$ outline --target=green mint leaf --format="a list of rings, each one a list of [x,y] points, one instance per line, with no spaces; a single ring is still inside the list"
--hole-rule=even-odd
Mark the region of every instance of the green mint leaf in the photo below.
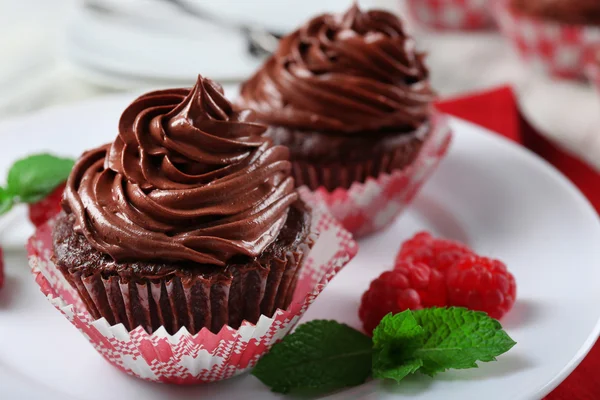
[[[48,154],[37,154],[19,160],[13,164],[8,174],[6,192],[11,197],[16,197],[20,202],[27,203],[33,203],[42,199],[48,195],[57,187],[62,183],[66,181],[74,164],[74,160],[66,158],[61,158]]]
[[[423,366],[420,371],[431,376],[449,369],[456,369],[477,368],[477,361],[487,362],[495,361],[496,357],[508,351],[516,344],[502,328],[501,323],[482,312],[471,311],[464,308],[450,307],[452,308],[433,308],[414,311],[413,315],[419,325],[423,327],[425,334],[423,346],[414,352],[413,357],[423,360]]]
[[[408,360],[404,361],[401,365],[395,366],[389,366],[385,368],[373,366],[373,377],[379,379],[391,379],[399,382],[407,376],[416,372],[423,366],[423,361],[419,359],[413,359]]]
[[[389,314],[384,317],[373,333],[373,356],[372,360],[373,374],[374,378],[384,378],[393,379],[399,382],[408,375],[413,373],[420,369],[423,364],[422,360],[414,356],[415,351],[423,346],[426,331],[420,326],[409,309],[403,312],[395,315]]]
[[[4,188],[0,187],[0,215],[4,214],[10,210],[14,204],[14,200],[12,196],[8,194],[8,193]]]
[[[372,339],[349,326],[332,321],[317,320],[309,322],[298,327],[295,332],[287,336],[280,342],[274,345],[268,354],[259,360],[252,374],[276,392],[286,393],[290,391],[305,391],[309,390],[323,392],[361,384],[368,378],[371,372]]]
[[[405,311],[397,314],[388,313],[381,321],[373,332],[373,344],[374,348],[378,348],[380,345],[387,344],[394,341],[400,342],[411,341],[423,342],[418,340],[425,336],[425,331],[419,324],[410,310]]]

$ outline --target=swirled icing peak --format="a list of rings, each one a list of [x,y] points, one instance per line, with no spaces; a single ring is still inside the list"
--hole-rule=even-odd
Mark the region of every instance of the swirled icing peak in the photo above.
[[[407,131],[415,129],[428,118],[430,104],[435,95],[428,82],[428,72],[423,63],[423,55],[415,50],[415,43],[404,31],[401,21],[391,13],[378,10],[362,12],[355,3],[347,12],[341,15],[324,14],[316,17],[282,40],[277,51],[254,76],[243,85],[240,103],[257,111],[261,120],[269,124],[340,133],[355,133],[379,130]]]
[[[74,167],[67,184],[64,203],[65,209],[76,216],[75,230],[83,234],[96,249],[108,254],[116,261],[144,260],[185,261],[223,266],[235,255],[258,256],[276,238],[286,220],[289,206],[298,199],[290,173],[289,153],[285,147],[275,146],[261,135],[267,128],[254,122],[255,117],[253,111],[236,109],[224,96],[221,86],[200,76],[192,89],[175,89],[152,92],[139,97],[123,112],[119,124],[119,134],[114,142],[83,154]]]

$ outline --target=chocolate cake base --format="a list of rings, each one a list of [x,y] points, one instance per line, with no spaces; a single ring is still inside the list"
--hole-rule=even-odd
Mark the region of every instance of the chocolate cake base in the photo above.
[[[595,0],[512,0],[511,8],[520,13],[543,19],[548,19],[565,24],[580,25],[591,25],[600,26],[600,1]]]
[[[430,132],[431,128],[430,124],[426,123],[416,130],[409,132],[394,133],[386,132],[365,132],[360,135],[349,135],[310,131],[295,130],[281,126],[270,126],[265,135],[273,139],[276,144],[287,146],[290,150],[290,157],[293,164],[293,174],[297,187],[307,185],[312,191],[322,186],[330,192],[338,188],[348,189],[355,182],[363,183],[369,178],[376,178],[381,174],[404,168],[413,163]]]
[[[91,315],[95,318],[105,317],[111,325],[122,323],[129,331],[141,325],[150,334],[163,325],[171,335],[184,326],[192,335],[205,327],[216,333],[226,324],[237,330],[244,319],[255,324],[261,315],[272,316],[276,309],[288,307],[292,299],[300,269],[306,255],[314,243],[315,237],[310,233],[311,213],[302,202],[298,201],[290,209],[286,223],[276,240],[257,258],[240,257],[230,261],[226,268],[188,263],[163,263],[139,262],[117,263],[109,256],[94,249],[83,236],[73,231],[74,217],[63,212],[57,218],[53,233],[54,254],[53,261],[68,281],[78,292]]]

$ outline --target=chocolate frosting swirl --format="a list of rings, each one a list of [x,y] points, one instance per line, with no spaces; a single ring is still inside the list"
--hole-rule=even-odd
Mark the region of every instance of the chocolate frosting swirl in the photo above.
[[[136,260],[190,261],[196,263],[223,266],[235,255],[257,257],[277,237],[286,220],[289,206],[298,199],[290,173],[289,153],[285,147],[272,145],[271,141],[261,136],[267,127],[254,123],[255,116],[252,111],[235,109],[225,98],[221,86],[200,76],[193,89],[173,89],[148,93],[135,100],[122,114],[119,124],[119,134],[114,142],[83,154],[69,178],[63,203],[66,211],[76,216],[75,231],[83,234],[94,248],[110,255],[117,262]]]
[[[409,131],[415,129],[428,118],[430,104],[435,95],[428,82],[428,72],[423,63],[424,55],[416,51],[413,39],[407,36],[399,19],[391,13],[378,10],[362,12],[355,3],[344,15],[324,14],[312,19],[306,24],[283,39],[277,51],[255,75],[242,86],[240,103],[257,111],[261,120],[270,124],[297,128],[350,134],[376,130]]]

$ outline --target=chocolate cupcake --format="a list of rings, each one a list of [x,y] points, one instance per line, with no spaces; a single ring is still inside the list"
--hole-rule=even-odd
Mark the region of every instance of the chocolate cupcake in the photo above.
[[[547,19],[566,24],[577,25],[589,25],[600,26],[600,1],[596,0],[511,0],[512,6],[515,11],[534,17],[541,19]]]
[[[354,183],[407,167],[415,161],[431,130],[431,105],[434,95],[428,80],[428,71],[423,62],[424,56],[416,50],[414,40],[406,34],[400,20],[391,13],[376,10],[364,12],[354,5],[343,15],[324,14],[316,17],[283,39],[276,53],[242,86],[239,104],[257,111],[259,121],[269,125],[266,136],[290,149],[294,176],[297,186],[306,185],[313,190],[322,187],[330,191],[340,188],[348,189]]]
[[[63,211],[54,223],[53,234],[54,263],[80,296],[93,318],[106,318],[110,325],[121,323],[129,330],[141,326],[150,333],[162,326],[171,334],[184,327],[193,334],[205,327],[216,333],[225,325],[237,328],[245,320],[255,324],[261,314],[271,316],[277,308],[285,309],[290,303],[302,263],[315,238],[310,229],[311,214],[295,190],[288,150],[262,135],[267,127],[254,122],[254,112],[235,108],[224,96],[222,87],[200,76],[194,88],[157,91],[140,96],[123,112],[119,124],[119,133],[114,142],[84,153],[75,166],[68,180],[63,200]]]

